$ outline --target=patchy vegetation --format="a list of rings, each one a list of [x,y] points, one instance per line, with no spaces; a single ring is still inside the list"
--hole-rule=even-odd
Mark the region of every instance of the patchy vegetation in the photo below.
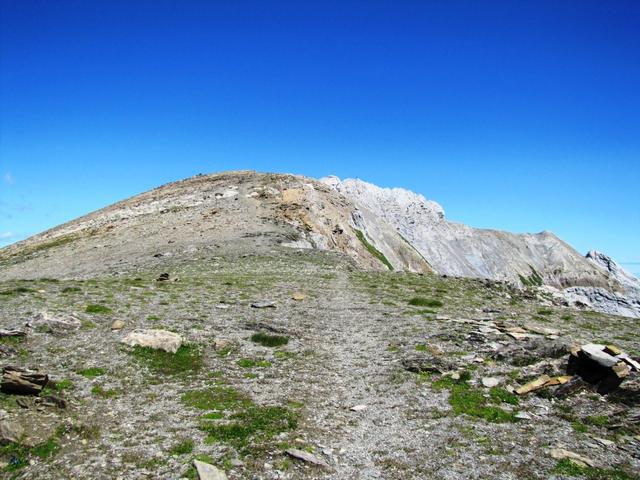
[[[255,342],[267,347],[275,347],[285,345],[289,343],[289,338],[285,336],[277,335],[273,335],[261,332],[251,335],[251,341]]]
[[[164,375],[170,375],[191,374],[199,372],[203,366],[202,356],[198,346],[186,344],[179,347],[175,354],[169,353],[162,350],[158,350],[147,347],[136,346],[127,352],[142,364],[156,373]]]
[[[382,262],[388,269],[393,271],[394,269],[390,262],[388,260],[383,253],[378,250],[371,244],[367,240],[363,232],[357,229],[354,229],[356,236],[365,247],[369,253]]]

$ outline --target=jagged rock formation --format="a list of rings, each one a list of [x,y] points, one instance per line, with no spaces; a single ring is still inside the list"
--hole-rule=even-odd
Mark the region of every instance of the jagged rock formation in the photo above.
[[[610,257],[602,253],[595,250],[591,250],[586,255],[587,260],[605,271],[614,278],[622,285],[626,292],[635,292],[640,295],[640,280],[624,269]]]
[[[399,188],[384,188],[356,179],[346,179],[341,181],[336,177],[327,177],[321,180],[353,201],[358,208],[371,211],[397,229],[400,234],[415,247],[436,272],[445,275],[501,280],[523,285],[546,285],[561,290],[566,301],[574,305],[590,307],[604,312],[628,316],[640,317],[640,282],[607,257],[591,251],[586,258],[549,231],[536,234],[515,234],[496,230],[478,229],[446,220],[443,208],[435,202],[427,200],[424,196]]]
[[[593,264],[605,272],[622,286],[624,293],[612,292],[603,288],[591,287],[573,287],[565,290],[565,298],[573,305],[585,305],[602,312],[640,318],[640,280],[625,270],[611,258],[600,252],[593,250],[588,252],[585,258]]]

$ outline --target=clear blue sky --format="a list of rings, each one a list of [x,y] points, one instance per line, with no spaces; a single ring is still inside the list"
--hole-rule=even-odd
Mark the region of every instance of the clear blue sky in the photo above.
[[[624,262],[640,262],[640,3],[636,1],[371,1],[233,1],[1,0],[0,130],[0,245],[10,243],[152,187],[201,172],[241,169],[361,178],[385,186],[404,186],[440,202],[451,220],[520,232],[552,230],[582,252],[595,247]],[[627,265],[637,273],[640,265]]]

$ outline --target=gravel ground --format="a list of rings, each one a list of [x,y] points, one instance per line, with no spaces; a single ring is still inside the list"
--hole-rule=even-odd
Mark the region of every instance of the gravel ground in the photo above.
[[[1,339],[0,364],[42,369],[58,384],[44,392],[67,400],[66,409],[30,397],[0,393],[0,419],[22,425],[26,432],[19,443],[2,447],[3,478],[44,479],[79,478],[105,479],[196,478],[190,462],[201,457],[225,470],[230,479],[319,478],[351,479],[568,478],[636,478],[640,467],[640,433],[632,415],[638,410],[640,386],[636,375],[627,379],[618,390],[604,397],[589,388],[564,398],[554,398],[555,386],[517,398],[508,391],[541,374],[564,374],[567,356],[548,356],[544,347],[555,343],[570,345],[596,341],[613,343],[633,355],[640,354],[636,320],[561,308],[530,291],[516,291],[500,283],[404,273],[360,271],[352,259],[336,253],[282,248],[243,250],[238,246],[121,265],[117,271],[64,279],[7,280],[0,282],[0,318],[3,328],[22,329],[42,311],[55,320],[78,319],[78,328],[64,329],[35,322],[24,339]],[[139,329],[166,329],[181,334],[189,346],[185,357],[147,355],[120,342],[130,331]],[[501,323],[506,327],[535,325],[559,330],[558,339],[537,335],[520,341],[490,327]],[[583,468],[552,458],[550,448],[559,446],[593,460],[595,468]],[[325,469],[290,457],[286,452],[290,447],[308,451],[329,465]],[[288,344],[271,347],[250,340],[258,332],[287,337]],[[498,377],[500,385],[491,390],[480,383],[484,377]],[[529,362],[514,361],[513,351],[530,352]],[[415,365],[436,365],[438,371],[415,372]],[[273,302],[276,308],[252,308],[255,302]],[[124,321],[124,329],[111,331],[114,320]],[[198,395],[211,401],[202,405],[192,399]],[[293,292],[304,293],[304,300],[293,300]],[[525,412],[529,418],[517,419],[515,412]],[[165,271],[169,281],[155,281]]]

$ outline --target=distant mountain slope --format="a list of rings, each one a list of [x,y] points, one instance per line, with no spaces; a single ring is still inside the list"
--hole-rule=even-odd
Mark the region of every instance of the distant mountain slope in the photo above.
[[[431,271],[424,259],[385,222],[365,210],[358,212],[359,231],[353,219],[356,208],[342,196],[318,181],[300,176],[241,171],[199,176],[168,184],[99,210],[0,250],[0,279],[52,277],[83,277],[142,268],[160,256],[186,259],[213,254],[258,254],[278,247],[311,248],[334,251],[349,256],[360,268],[385,270],[389,268],[420,272]]]
[[[176,261],[208,261],[218,255],[260,255],[276,249],[323,250],[347,256],[356,268],[421,272],[434,271],[442,275],[490,279],[510,282],[522,286],[543,286],[558,289],[556,293],[568,304],[583,305],[609,313],[640,317],[640,282],[604,255],[592,251],[586,258],[551,233],[521,234],[474,228],[447,220],[440,205],[420,195],[401,188],[386,189],[358,180],[328,177],[320,181],[295,175],[240,171],[198,176],[167,184],[104,208],[0,250],[0,280],[26,278],[84,278],[145,270],[160,258]]]
[[[322,181],[353,201],[358,207],[371,211],[388,222],[415,247],[436,272],[445,275],[503,280],[522,285],[545,285],[559,289],[571,288],[566,301],[590,306],[610,313],[640,317],[640,291],[633,287],[640,282],[610,260],[606,261],[601,257],[584,257],[552,233],[546,232],[535,234],[515,234],[496,230],[478,229],[446,220],[443,208],[435,202],[427,200],[424,196],[399,188],[384,188],[356,179],[340,180],[336,177],[325,177]]]

